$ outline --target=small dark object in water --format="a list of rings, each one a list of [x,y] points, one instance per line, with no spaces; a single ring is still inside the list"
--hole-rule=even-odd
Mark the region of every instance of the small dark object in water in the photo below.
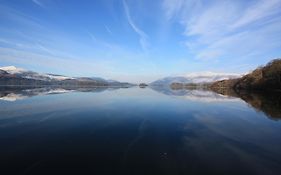
[[[144,83],[140,83],[139,86],[140,88],[144,88],[148,86],[148,85]]]

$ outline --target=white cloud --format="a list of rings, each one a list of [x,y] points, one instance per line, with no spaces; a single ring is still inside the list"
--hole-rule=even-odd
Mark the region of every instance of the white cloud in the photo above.
[[[198,14],[195,10],[192,14],[185,14],[182,19],[183,22],[182,22],[185,26],[185,30],[184,34],[187,36],[194,35],[202,35],[202,36],[210,38],[210,37],[214,38],[215,36],[219,36],[223,35],[226,31],[230,22],[236,17],[233,14],[237,12],[235,4],[228,2],[222,2],[217,4],[211,5],[207,9],[197,6]]]
[[[164,0],[163,5],[163,6],[165,13],[166,17],[169,19],[173,18],[181,9],[183,7],[184,1],[185,0]]]
[[[0,4],[0,14],[1,18],[6,19],[8,19],[11,23],[20,25],[24,25],[26,29],[34,28],[41,30],[45,28],[40,24],[40,23],[37,18],[21,12],[15,9]],[[11,31],[13,30],[15,31],[17,29],[10,29],[12,28],[8,29]],[[1,25],[1,28],[4,28],[5,26],[6,25]],[[23,30],[22,28],[21,30]]]
[[[96,37],[90,32],[88,32],[88,33],[90,37],[93,41],[97,41]]]
[[[111,30],[110,31],[109,27],[105,25],[106,30],[111,36],[113,34]]]
[[[172,0],[164,0],[162,5],[167,18],[170,19],[174,16],[177,16],[178,21],[184,28],[183,36],[185,36],[187,49],[199,60],[217,60],[224,57],[235,59],[249,55],[260,53],[268,53],[281,46],[281,43],[279,35],[281,32],[281,20],[280,16],[281,12],[281,0],[259,0],[251,2],[241,1],[208,1],[208,4],[199,1],[177,0],[174,4]]]
[[[97,76],[101,76],[108,77],[114,66],[109,61],[103,60],[94,60],[94,59],[87,61],[82,61],[78,58],[68,57],[56,56],[52,56],[41,53],[32,52],[16,49],[10,48],[0,47],[0,63],[8,62],[11,64],[18,64],[36,67],[43,68],[50,68],[58,70],[64,74],[70,73],[75,76],[79,76],[84,74],[88,74],[90,75],[94,72]]]
[[[281,40],[280,39],[279,34],[281,30],[281,18],[279,23],[273,23],[269,24],[265,27],[251,31],[245,31],[236,33],[236,34],[225,36],[214,42],[209,44],[206,48],[201,49],[201,52],[196,56],[199,58],[206,58],[210,57],[210,56],[214,58],[222,56],[233,57],[237,59],[242,56],[251,55],[249,54],[260,52],[268,52],[278,48],[281,44]],[[217,55],[213,55],[213,53],[217,53]]]
[[[233,28],[237,28],[251,23],[262,19],[263,18],[273,15],[280,12],[281,5],[281,1],[279,0],[260,0],[255,4],[247,9],[240,18],[240,19],[235,22],[231,27]]]
[[[39,0],[32,0],[32,2],[39,6],[44,7],[44,4]]]
[[[148,44],[149,46],[147,39],[148,41],[148,37],[147,34],[143,31],[137,26],[135,24],[131,17],[128,5],[127,6],[126,0],[123,0],[123,4],[125,11],[126,16],[129,23],[133,30],[139,35],[140,39],[139,41],[141,46],[144,51],[146,51],[148,47]]]

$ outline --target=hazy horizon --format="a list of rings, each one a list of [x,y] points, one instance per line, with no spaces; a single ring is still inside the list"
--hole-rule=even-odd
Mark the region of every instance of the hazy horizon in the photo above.
[[[0,6],[0,67],[12,65],[18,67],[42,73],[51,73],[72,76],[98,77],[135,83],[144,82],[148,83],[160,78],[167,76],[185,75],[194,72],[219,72],[243,74],[275,58],[281,57],[281,41],[280,37],[281,29],[281,0],[220,1],[216,0],[211,1],[157,0],[152,2],[147,0],[141,1],[124,0],[116,1],[104,0],[90,1],[34,0],[17,1],[3,0]]]

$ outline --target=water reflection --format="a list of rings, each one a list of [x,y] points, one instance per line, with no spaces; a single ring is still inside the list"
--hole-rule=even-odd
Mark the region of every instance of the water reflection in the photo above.
[[[236,92],[232,90],[228,89],[222,89],[218,91],[212,91],[205,89],[188,89],[180,88],[174,89],[167,87],[160,87],[155,86],[151,88],[166,95],[180,96],[184,96],[187,99],[194,100],[210,102],[219,101],[224,101],[241,99],[247,103],[252,107],[258,111],[264,112],[268,117],[274,120],[278,120],[281,119],[281,92],[254,92],[244,91]]]
[[[141,89],[136,87],[125,89],[86,89],[82,90],[74,89],[36,89],[6,90],[2,92],[2,98],[12,93],[28,97],[30,93],[33,98],[27,98],[12,102],[0,101],[0,168],[1,174],[53,174],[57,173],[92,174],[167,174],[171,175],[180,174],[280,174],[281,154],[281,125],[279,121],[268,120],[263,113],[258,113],[247,106],[240,98],[226,96],[206,91],[171,91],[164,90],[156,91],[149,88]],[[32,96],[35,94],[42,94],[44,95]]]
[[[174,89],[167,87],[155,86],[151,86],[152,89],[163,94],[171,96],[182,97],[187,100],[199,101],[206,102],[219,102],[219,101],[223,102],[232,101],[236,101],[238,100],[236,97],[223,95],[209,90],[203,89]]]
[[[59,87],[53,86],[55,87],[50,86],[44,87],[35,87],[15,86],[0,86],[0,100],[9,101],[14,101],[23,99],[35,96],[49,95],[54,94],[59,94],[71,92],[102,92],[106,90],[115,90],[120,88],[118,87]],[[126,87],[121,87],[124,88]]]
[[[281,92],[269,93],[245,92],[236,92],[232,90],[227,90],[223,89],[216,92],[204,89],[172,89],[168,87],[156,86],[149,87],[156,91],[166,95],[173,96],[182,97],[187,100],[199,101],[206,102],[216,102],[220,101],[224,102],[229,101],[234,101],[240,99],[246,102],[252,107],[258,111],[264,112],[268,117],[272,119],[277,120],[281,119]],[[108,90],[115,90],[120,89],[117,87],[111,87],[113,88],[105,87],[88,87],[90,88],[82,87],[43,87],[37,88],[10,86],[12,87],[5,87],[1,86],[0,89],[0,100],[9,101],[14,101],[24,99],[29,97],[46,95],[57,94],[72,92],[102,92]]]
[[[216,92],[217,93],[228,96],[232,97],[236,97],[241,99],[248,103],[249,105],[258,111],[262,111],[263,112],[270,118],[274,120],[280,120],[281,118],[281,92],[258,92],[240,91],[240,92],[232,90],[223,89]]]

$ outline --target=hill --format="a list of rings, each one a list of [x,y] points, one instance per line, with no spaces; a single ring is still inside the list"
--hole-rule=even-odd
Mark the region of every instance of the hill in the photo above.
[[[244,77],[234,79],[224,80],[215,82],[211,84],[210,88],[213,90],[218,91],[221,89],[234,89],[235,91],[248,90],[265,90],[269,91],[274,90],[281,90],[281,59],[275,59],[267,64],[266,66],[262,66],[256,69],[250,73],[243,76]]]

